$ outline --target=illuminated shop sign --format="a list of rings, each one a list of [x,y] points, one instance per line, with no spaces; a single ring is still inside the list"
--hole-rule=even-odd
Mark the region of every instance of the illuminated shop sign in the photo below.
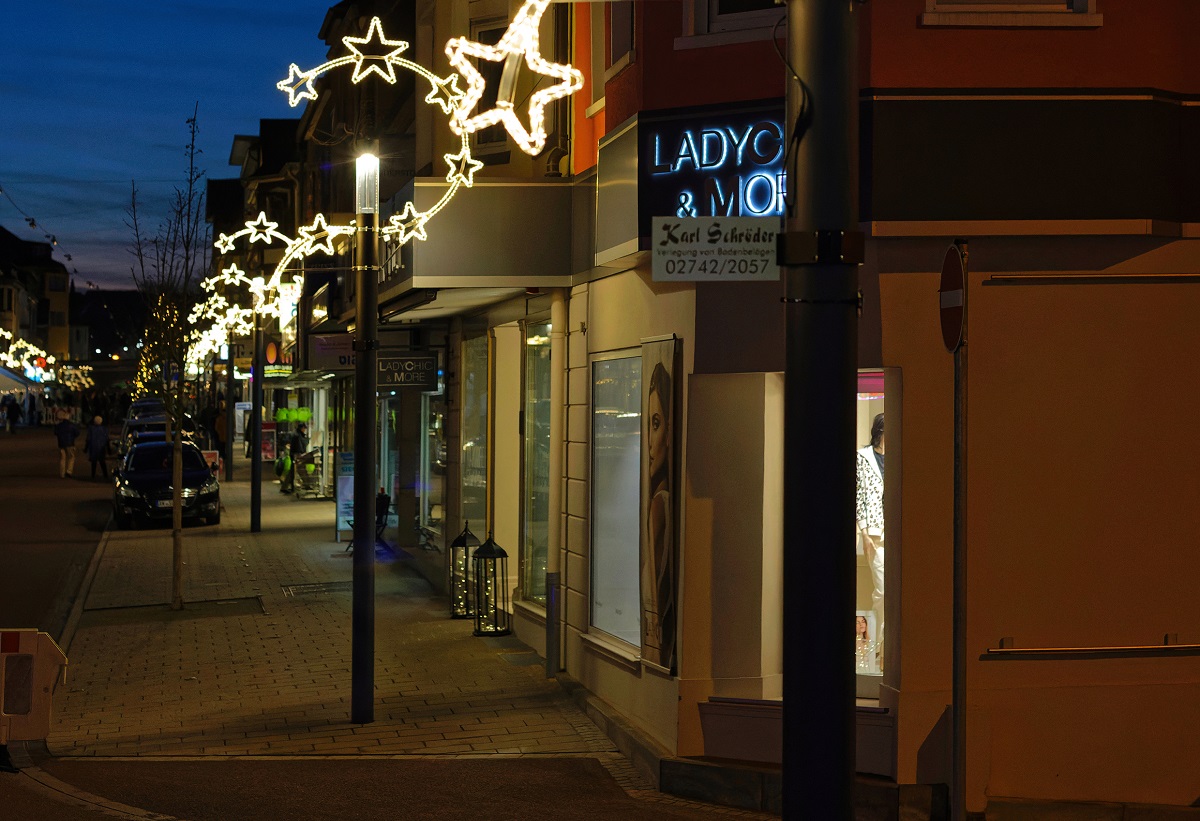
[[[782,102],[759,104],[743,108],[680,112],[652,112],[639,119],[639,188],[646,222],[653,216],[682,218],[693,217],[774,217],[783,215],[785,194],[784,162],[786,143],[782,121]]]

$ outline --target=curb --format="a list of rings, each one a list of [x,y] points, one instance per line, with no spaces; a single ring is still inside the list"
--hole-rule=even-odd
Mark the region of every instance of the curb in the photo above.
[[[8,746],[9,757],[21,776],[31,782],[28,786],[34,791],[51,800],[80,808],[95,810],[114,817],[142,821],[182,821],[176,817],[133,807],[80,790],[56,778],[37,767],[30,746],[40,747],[39,754],[49,755],[43,742],[16,742]]]
[[[82,615],[84,604],[89,594],[108,543],[111,533],[111,515],[108,523],[96,548],[75,597],[69,616],[57,641],[59,648],[69,657],[69,649]],[[62,677],[56,680],[56,689],[58,682]]]

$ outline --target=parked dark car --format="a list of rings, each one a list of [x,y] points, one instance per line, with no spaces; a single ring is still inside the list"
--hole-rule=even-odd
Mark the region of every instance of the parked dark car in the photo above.
[[[144,442],[132,445],[114,474],[113,514],[118,527],[125,528],[142,521],[169,520],[172,515],[172,467],[173,445],[167,442]],[[183,518],[201,518],[208,524],[220,523],[220,490],[216,473],[207,465],[199,448],[191,442],[184,442],[182,447],[183,469]]]
[[[165,413],[165,404],[161,398],[144,398],[133,401],[129,407],[126,418],[129,419],[134,419],[140,416],[151,415],[160,415]]]
[[[160,434],[164,440],[167,427],[167,416],[158,412],[157,414],[144,414],[140,416],[129,418],[125,423],[119,440],[117,444],[117,453],[123,456],[136,441],[141,441],[145,434],[154,433]],[[183,431],[185,439],[193,438],[196,428],[194,420],[190,416],[184,415]]]

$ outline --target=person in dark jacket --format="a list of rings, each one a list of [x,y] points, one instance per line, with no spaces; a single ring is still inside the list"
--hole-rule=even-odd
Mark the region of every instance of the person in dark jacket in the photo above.
[[[60,477],[70,477],[73,471],[76,447],[75,443],[80,433],[78,426],[64,413],[54,428],[54,433],[57,439],[60,452]]]
[[[109,443],[109,437],[108,430],[101,416],[97,415],[93,419],[87,430],[85,440],[85,450],[91,463],[91,478],[96,479],[97,466],[101,470],[104,480],[108,480],[109,476],[106,460]]]

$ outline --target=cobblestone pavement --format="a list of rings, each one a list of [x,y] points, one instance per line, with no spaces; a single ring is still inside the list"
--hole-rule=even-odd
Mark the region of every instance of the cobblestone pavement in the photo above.
[[[223,524],[186,527],[183,558],[184,610],[170,611],[171,535],[169,527],[106,532],[77,623],[68,627],[70,667],[57,692],[48,752],[54,757],[154,758],[272,756],[488,757],[583,756],[596,758],[631,796],[681,806],[708,807],[658,793],[553,679],[546,679],[542,659],[512,638],[475,638],[471,622],[448,619],[445,602],[403,560],[376,564],[375,629],[375,722],[350,723],[351,561],[343,543],[334,542],[332,502],[295,500],[264,484],[261,533],[249,533],[249,483],[223,484]],[[764,814],[710,807],[714,815],[767,818]]]

